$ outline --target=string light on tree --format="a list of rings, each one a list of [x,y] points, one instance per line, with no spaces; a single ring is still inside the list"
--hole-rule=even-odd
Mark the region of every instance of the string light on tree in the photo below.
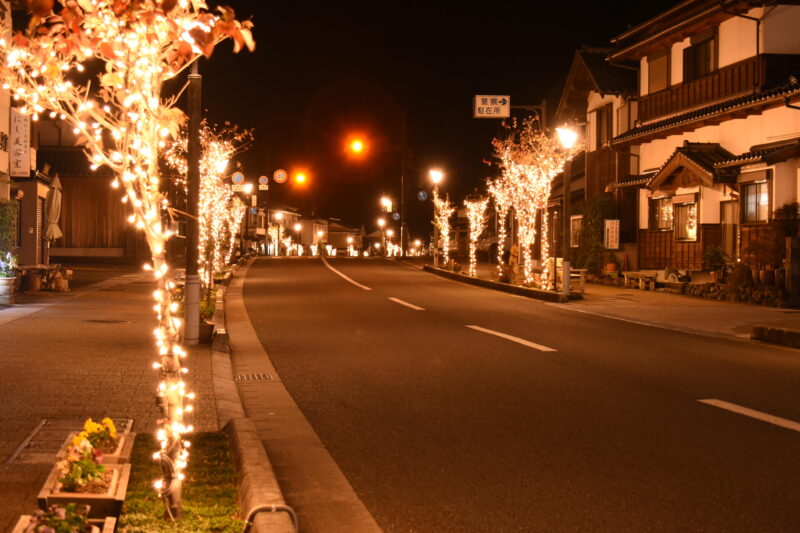
[[[480,194],[477,191],[467,196],[464,202],[469,223],[469,233],[470,237],[469,248],[469,275],[473,277],[477,276],[477,246],[478,240],[483,233],[486,225],[486,210],[490,199]]]
[[[450,226],[450,219],[456,211],[455,206],[450,202],[448,194],[443,200],[439,195],[437,189],[434,189],[433,196],[434,206],[435,210],[434,215],[434,223],[438,229],[443,243],[443,256],[445,266],[449,264]]]
[[[16,34],[10,42],[0,39],[0,77],[4,86],[21,105],[20,111],[31,115],[34,121],[46,112],[72,126],[94,169],[105,165],[117,175],[111,186],[124,188],[123,201],[131,207],[130,222],[143,231],[153,259],[146,267],[157,281],[153,294],[158,325],[154,332],[158,360],[154,365],[161,374],[156,394],[164,415],[157,433],[162,476],[155,486],[164,499],[170,519],[181,514],[181,484],[188,455],[183,436],[193,429],[183,421],[195,395],[187,391],[183,376],[187,370],[181,361],[187,355],[180,342],[181,320],[173,316],[172,291],[174,287],[166,259],[166,244],[173,233],[163,221],[167,203],[160,189],[158,155],[170,138],[176,138],[186,115],[175,107],[177,97],[163,98],[164,83],[177,75],[202,54],[209,57],[217,43],[228,37],[233,38],[235,52],[243,47],[254,48],[249,22],[239,23],[231,9],[222,7],[212,14],[202,0],[154,1],[84,0],[66,2],[58,15],[52,11],[53,2],[33,2],[28,34]],[[95,85],[75,82],[90,62],[102,64]]]
[[[513,195],[513,190],[504,173],[496,179],[487,181],[487,187],[489,192],[493,199],[498,230],[497,260],[498,264],[498,277],[502,276],[503,272],[503,259],[507,237],[507,222],[509,211],[512,207]]]

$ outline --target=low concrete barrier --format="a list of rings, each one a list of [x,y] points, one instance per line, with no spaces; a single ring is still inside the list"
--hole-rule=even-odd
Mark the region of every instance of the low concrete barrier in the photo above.
[[[800,348],[800,330],[786,328],[766,326],[755,326],[751,334],[751,338],[757,340],[768,343],[794,348]]]

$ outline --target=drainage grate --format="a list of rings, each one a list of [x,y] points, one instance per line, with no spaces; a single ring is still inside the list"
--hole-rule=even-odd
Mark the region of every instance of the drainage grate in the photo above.
[[[234,377],[234,382],[259,382],[272,381],[272,376],[268,373],[259,373],[255,374],[239,374]]]
[[[101,319],[89,319],[83,321],[89,323],[108,324],[132,324],[132,321],[119,320]]]

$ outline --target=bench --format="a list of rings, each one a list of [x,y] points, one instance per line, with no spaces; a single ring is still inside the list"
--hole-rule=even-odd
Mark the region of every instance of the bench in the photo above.
[[[570,268],[570,291],[579,291],[581,295],[585,293],[585,284],[587,269],[582,269]],[[560,289],[562,286],[563,270],[560,266],[557,270],[557,279]]]
[[[627,288],[632,288],[634,283],[637,283],[640,290],[651,290],[655,291],[656,287],[656,275],[650,273],[635,271],[623,271],[622,273],[624,280],[624,286]]]

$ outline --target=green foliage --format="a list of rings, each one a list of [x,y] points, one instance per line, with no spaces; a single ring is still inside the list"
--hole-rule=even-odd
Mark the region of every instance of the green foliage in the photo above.
[[[591,199],[580,206],[575,211],[583,214],[583,218],[580,233],[579,244],[576,263],[578,267],[587,269],[590,273],[599,274],[601,270],[605,251],[603,243],[604,220],[616,217],[616,207],[612,197],[608,194]]]
[[[207,294],[201,299],[200,306],[200,313],[201,317],[207,320],[212,320],[215,310],[215,299],[212,294]]]
[[[77,458],[68,460],[66,464],[66,474],[57,480],[62,484],[62,490],[68,492],[78,492],[92,482],[99,481],[103,479],[106,470],[103,465],[98,463],[91,448],[87,448],[80,452]]]
[[[26,530],[31,532],[64,533],[87,533],[91,531],[91,525],[88,519],[89,506],[71,503],[64,506],[52,505],[48,511],[37,510]]]
[[[705,248],[703,256],[703,262],[706,268],[710,270],[722,273],[729,261],[727,255],[723,249],[717,246],[712,245]]]
[[[799,202],[788,203],[775,210],[773,217],[775,228],[779,235],[783,237],[795,237],[800,235],[800,203]]]
[[[158,444],[150,434],[138,434],[135,442],[132,459],[132,473],[120,522],[120,530],[129,533],[199,533],[213,532],[240,533],[243,525],[237,503],[237,488],[226,436],[221,433],[200,433],[194,436],[183,488],[183,518],[174,522],[163,520],[164,510],[163,504],[151,485],[161,474],[157,462],[152,459],[152,451],[158,448]]]
[[[11,252],[16,243],[17,215],[17,205],[13,202],[0,202],[0,276],[10,277],[15,274],[17,259]]]

